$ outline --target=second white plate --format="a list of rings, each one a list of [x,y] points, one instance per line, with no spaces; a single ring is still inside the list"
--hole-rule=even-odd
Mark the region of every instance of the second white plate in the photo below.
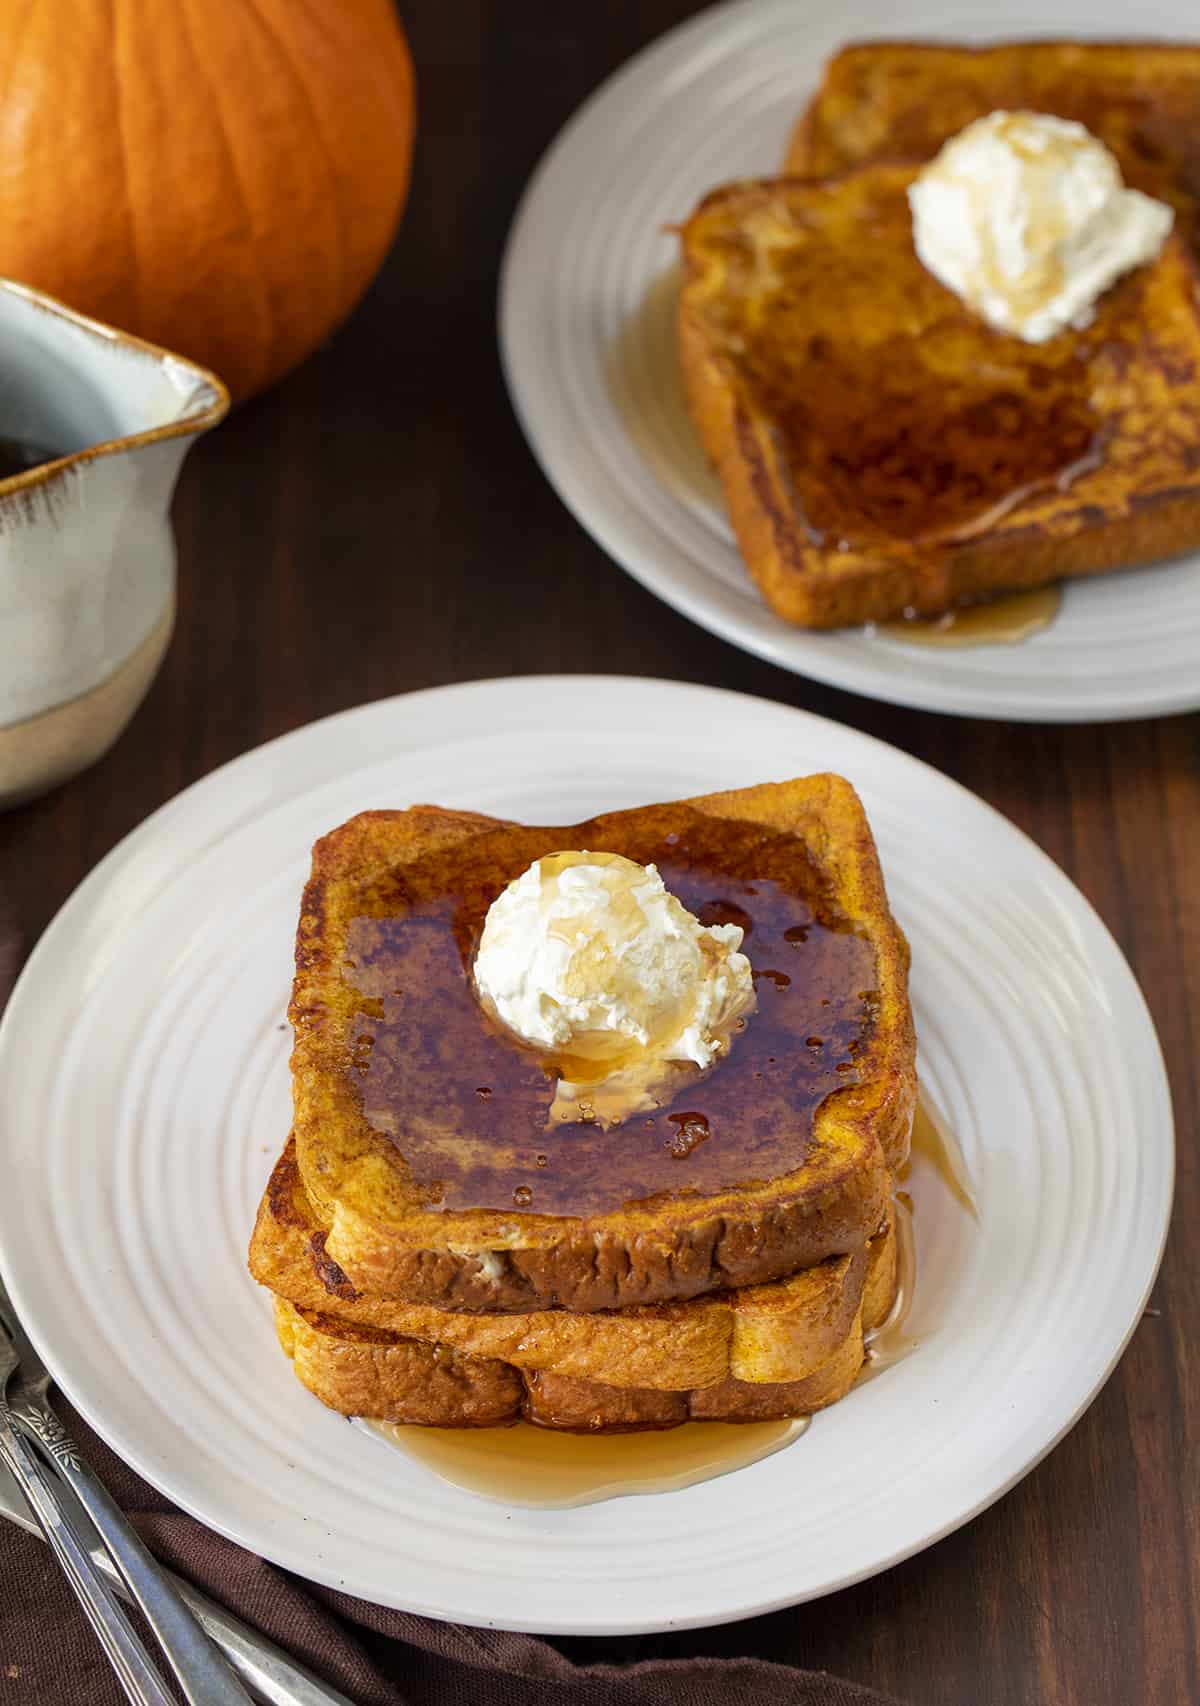
[[[948,39],[1129,35],[1128,7],[1120,0],[1057,0],[1025,11],[998,0],[910,0],[898,31],[894,0],[847,0],[833,8],[808,0],[747,0],[707,11],[645,50],[605,84],[569,123],[538,168],[513,226],[501,280],[501,350],[514,403],[535,453],[562,498],[607,552],[649,589],[698,623],[775,664],[880,699],[958,714],[1042,721],[1104,721],[1176,712],[1200,706],[1200,558],[1072,583],[1053,626],[1024,643],[955,650],[916,647],[859,629],[825,634],[793,629],[764,606],[741,561],[716,490],[684,415],[672,344],[670,278],[678,244],[668,231],[718,182],[778,171],[787,135],[833,49],[847,40],[894,35]],[[1188,0],[1143,0],[1137,15],[1138,36],[1188,37],[1197,27]]]
[[[62,1388],[113,1447],[165,1493],[213,1527],[293,1571],[377,1602],[471,1623],[597,1635],[723,1622],[822,1594],[882,1569],[959,1525],[1006,1490],[1062,1435],[1103,1382],[1140,1315],[1160,1257],[1172,1192],[1172,1114],[1156,1038],[1134,979],[1103,925],[1062,873],[1012,826],[945,777],[867,736],[778,705],[693,686],[578,676],[469,684],[378,703],[299,730],[215,772],[152,817],[98,867],[51,925],[25,969],[0,1030],[0,1261],[16,1305]],[[358,810],[429,800],[542,822],[831,767],[858,786],[876,832],[893,906],[911,941],[921,1075],[959,1134],[981,1211],[978,1226],[952,1211],[933,1169],[913,1175],[918,1271],[912,1355],[855,1390],[788,1449],[735,1474],[681,1491],[562,1511],[505,1507],[454,1489],[334,1416],[298,1385],[274,1341],[267,1299],[245,1272],[245,1252],[258,1196],[290,1122],[286,1004],[298,903],[313,839]]]

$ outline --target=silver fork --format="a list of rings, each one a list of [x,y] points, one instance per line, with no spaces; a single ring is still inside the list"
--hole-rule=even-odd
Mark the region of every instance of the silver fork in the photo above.
[[[16,1423],[16,1414],[2,1395],[17,1365],[16,1353],[6,1335],[0,1334],[0,1455],[18,1483],[128,1698],[138,1706],[172,1706],[158,1673],[151,1667],[132,1627],[91,1559],[90,1553],[72,1524],[64,1519],[51,1475]]]
[[[174,1673],[189,1706],[248,1706],[250,1698],[71,1440],[48,1402],[49,1376],[29,1342],[0,1283],[0,1454],[16,1477],[127,1694],[135,1706],[171,1706],[171,1697],[114,1595],[91,1560],[87,1539],[62,1493],[56,1476],[67,1484],[93,1524]],[[11,1403],[6,1392],[18,1369]]]

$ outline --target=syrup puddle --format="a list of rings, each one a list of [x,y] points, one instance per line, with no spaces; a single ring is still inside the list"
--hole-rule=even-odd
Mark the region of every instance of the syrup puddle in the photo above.
[[[448,1482],[477,1495],[509,1505],[544,1508],[567,1508],[626,1495],[670,1492],[743,1468],[788,1446],[810,1427],[810,1417],[755,1423],[690,1422],[671,1429],[621,1434],[571,1434],[520,1422],[510,1427],[483,1429],[417,1428],[383,1422],[360,1423]]]
[[[949,1124],[925,1091],[920,1089],[914,1119],[909,1159],[901,1170],[895,1198],[898,1257],[898,1287],[892,1310],[883,1322],[865,1335],[866,1357],[856,1384],[864,1384],[912,1353],[934,1324],[926,1318],[919,1337],[912,1334],[911,1323],[917,1287],[917,1269],[912,1196],[908,1187],[916,1170],[932,1170],[952,1211],[966,1215],[978,1225],[979,1215],[961,1147]]]
[[[909,1355],[918,1343],[909,1333],[908,1326],[913,1306],[916,1282],[916,1260],[911,1197],[903,1189],[895,1195],[898,1278],[896,1295],[891,1310],[885,1320],[864,1335],[865,1358],[854,1385],[862,1385]]]
[[[1062,595],[1060,587],[1050,586],[994,599],[989,602],[952,611],[935,618],[907,618],[869,626],[869,631],[908,645],[931,647],[958,648],[1020,644],[1047,627],[1054,621],[1061,605]]]
[[[529,1508],[570,1508],[618,1497],[674,1491],[743,1468],[789,1446],[810,1428],[812,1417],[753,1423],[690,1422],[676,1428],[623,1434],[572,1434],[521,1422],[505,1428],[441,1429],[355,1419],[356,1424],[450,1483],[494,1502]],[[921,1341],[910,1330],[918,1284],[910,1182],[916,1170],[933,1172],[952,1211],[978,1221],[978,1211],[959,1142],[932,1100],[921,1090],[915,1112],[910,1159],[902,1169],[895,1197],[899,1286],[888,1318],[865,1336],[866,1358],[855,1385],[868,1383],[912,1353]],[[920,1337],[927,1337],[932,1323],[926,1311]]]
[[[963,1153],[957,1137],[928,1095],[923,1090],[919,1092],[911,1141],[910,1160],[901,1171],[901,1184],[905,1182],[915,1162],[924,1161],[933,1167],[942,1183],[958,1205],[978,1224],[979,1215]]]

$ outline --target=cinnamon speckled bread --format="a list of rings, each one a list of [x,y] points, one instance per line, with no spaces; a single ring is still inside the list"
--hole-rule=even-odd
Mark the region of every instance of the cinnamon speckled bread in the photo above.
[[[780,1279],[830,1258],[860,1253],[883,1219],[893,1173],[905,1157],[915,1095],[914,1042],[906,989],[908,949],[889,911],[872,836],[854,790],[838,776],[815,776],[609,815],[564,828],[536,828],[429,807],[361,814],[317,843],[301,910],[292,1012],[295,1160],[328,1272],[363,1298],[467,1312],[592,1311],[671,1302]],[[667,1104],[609,1130],[595,1124],[548,1125],[554,1084],[543,1063],[485,1016],[470,982],[473,951],[490,901],[537,856],[568,848],[615,852],[658,865],[669,888],[705,920],[744,919],[759,1007],[720,1064],[684,1084]]]

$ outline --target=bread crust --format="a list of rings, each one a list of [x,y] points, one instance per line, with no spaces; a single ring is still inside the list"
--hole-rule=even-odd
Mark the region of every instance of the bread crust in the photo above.
[[[276,1332],[299,1380],[328,1407],[348,1415],[411,1425],[453,1427],[495,1427],[525,1419],[551,1429],[591,1433],[626,1432],[675,1426],[689,1420],[758,1421],[803,1416],[840,1400],[852,1386],[864,1363],[864,1322],[861,1307],[827,1360],[798,1381],[749,1383],[730,1376],[700,1388],[682,1391],[611,1386],[599,1381],[547,1371],[517,1369],[497,1359],[486,1359],[356,1325],[275,1299]]]
[[[1127,275],[1100,299],[1092,325],[1033,347],[988,328],[922,267],[913,250],[906,192],[916,166],[880,160],[819,181],[788,178],[731,184],[708,195],[680,231],[685,268],[677,325],[680,363],[691,416],[720,481],[741,554],[769,606],[795,626],[826,628],[939,613],[983,598],[1169,557],[1200,544],[1200,325],[1195,254],[1173,233],[1157,260]],[[1051,454],[1058,433],[1069,450]]]
[[[806,1377],[835,1354],[862,1308],[871,1323],[887,1313],[896,1289],[896,1247],[891,1204],[882,1230],[858,1251],[825,1261],[772,1284],[707,1295],[688,1301],[581,1314],[558,1309],[517,1314],[455,1312],[359,1293],[324,1253],[324,1236],[307,1201],[290,1141],[273,1170],[259,1209],[248,1260],[252,1277],[278,1297],[330,1318],[532,1370],[601,1381],[605,1386],[672,1390],[705,1387],[730,1377],[752,1383],[793,1381]]]
[[[817,1112],[807,1160],[794,1174],[708,1195],[685,1192],[590,1218],[490,1211],[428,1212],[395,1144],[368,1126],[347,1070],[351,1000],[340,977],[346,928],[363,892],[385,869],[498,827],[496,820],[428,807],[362,814],[318,842],[302,904],[292,1005],[296,1158],[301,1178],[325,1234],[323,1254],[361,1294],[466,1311],[597,1310],[681,1300],[715,1290],[769,1282],[826,1259],[860,1250],[881,1222],[894,1171],[905,1159],[915,1100],[915,1042],[907,996],[908,947],[889,910],[872,837],[856,794],[841,777],[819,776],[698,798],[658,809],[664,823],[693,812],[767,826],[799,836],[852,927],[870,939],[876,960],[874,1023],[859,1056],[858,1081],[830,1096]],[[622,822],[638,814],[622,813],[545,834],[556,845],[586,845],[600,834],[620,842]]]

